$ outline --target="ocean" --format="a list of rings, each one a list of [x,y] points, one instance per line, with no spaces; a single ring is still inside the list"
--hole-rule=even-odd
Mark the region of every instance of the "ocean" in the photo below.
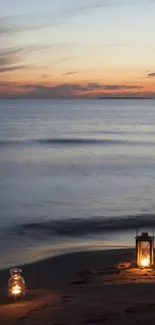
[[[105,249],[109,247],[124,247],[133,246],[136,228],[151,227],[155,224],[155,100],[127,99],[100,99],[80,100],[0,100],[0,249],[1,261],[0,268],[10,267],[31,262],[57,254],[86,249]]]

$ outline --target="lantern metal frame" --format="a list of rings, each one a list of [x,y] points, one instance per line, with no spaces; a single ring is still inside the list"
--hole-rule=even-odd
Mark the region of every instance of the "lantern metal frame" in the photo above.
[[[154,263],[154,233],[153,236],[149,236],[147,232],[142,232],[141,236],[137,234],[135,240],[136,238],[136,263],[138,267],[151,267]],[[143,245],[144,243],[144,247]],[[145,263],[144,261],[145,259]]]

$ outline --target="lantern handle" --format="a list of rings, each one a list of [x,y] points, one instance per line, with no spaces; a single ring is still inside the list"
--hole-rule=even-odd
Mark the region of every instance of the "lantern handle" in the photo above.
[[[136,227],[136,238],[138,235],[138,227]]]

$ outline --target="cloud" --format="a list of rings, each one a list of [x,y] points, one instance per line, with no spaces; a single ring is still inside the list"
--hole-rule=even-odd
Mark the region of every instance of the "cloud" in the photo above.
[[[119,7],[134,6],[139,5],[137,6],[148,4],[148,0],[132,0],[128,1],[122,0],[84,0],[78,1],[79,5],[74,6],[65,11],[63,11],[64,15],[66,12],[66,15],[80,14],[83,12],[87,12],[106,7]],[[153,0],[149,0],[150,3],[155,1]]]
[[[53,63],[58,64],[70,62],[70,61],[75,59],[76,58],[78,57],[76,56],[70,56],[66,57],[62,57],[55,59],[52,60]],[[60,51],[61,47],[62,49],[62,50],[66,48],[67,52],[70,48],[70,45],[69,44],[65,45],[67,44],[62,45],[64,44],[60,44],[56,46],[55,47],[55,49]],[[54,44],[50,46],[53,47],[54,45]]]
[[[120,85],[104,85],[104,90],[111,90],[109,91],[114,90],[128,90],[132,89],[130,90],[137,89],[141,89],[142,87],[138,85],[126,85],[122,84],[124,85],[118,84]]]
[[[80,13],[84,11],[88,11],[96,9],[107,6],[109,6],[111,2],[110,0],[102,0],[98,1],[94,0],[83,0],[81,5],[76,6],[72,7],[69,9],[64,11],[64,15],[65,13],[68,14],[75,14]]]
[[[10,17],[3,17],[5,18],[0,18],[0,37],[5,36],[9,33],[11,32],[11,28],[9,23],[10,19]]]
[[[58,51],[59,49],[60,53],[63,53],[63,50],[68,50],[69,45],[64,43],[58,44],[57,43],[46,45],[34,45],[28,46],[28,45],[21,47],[14,46],[10,41],[8,35],[9,32],[12,31],[12,27],[8,27],[11,26],[10,20],[10,16],[9,18],[0,19],[0,74],[9,72],[17,70],[26,69],[26,64],[23,64],[23,60],[26,60],[28,56],[32,53],[37,53],[43,51],[52,51],[52,49],[54,53]],[[71,60],[73,58],[71,57],[62,55],[62,57],[59,57],[55,63],[59,63]]]
[[[55,43],[44,45],[40,44],[34,45],[29,45],[31,46],[26,45],[22,47],[18,47],[13,45],[11,39],[9,39],[8,34],[13,31],[15,26],[13,26],[12,21],[12,17],[7,17],[9,18],[0,19],[0,74],[9,72],[21,69],[23,68],[26,69],[26,64],[22,63],[24,59],[26,61],[27,57],[33,54],[38,56],[38,53],[41,52],[48,51],[53,53],[53,61],[51,57],[50,56],[50,61],[54,64],[62,63],[67,62],[73,59],[73,56],[68,56],[68,52],[70,48],[75,45],[60,43]],[[56,55],[59,50],[59,53],[55,59],[55,53]],[[17,16],[18,19],[22,17],[19,16],[19,17]],[[20,28],[20,25],[18,21],[19,26]],[[30,28],[31,26],[27,27]]]
[[[62,1],[62,4],[58,7],[62,8],[56,11],[52,10],[45,12],[41,13],[37,11],[37,5],[36,8],[36,12],[30,12],[26,14],[19,14],[0,18],[0,34],[4,35],[8,34],[12,34],[21,32],[37,30],[42,29],[49,27],[54,27],[65,24],[68,19],[72,18],[77,15],[84,13],[88,13],[97,9],[108,7],[119,7],[140,5],[144,5],[149,2],[150,3],[155,0],[132,0],[128,1],[122,0],[79,0],[77,5],[75,1],[70,1],[64,5],[64,1]]]
[[[9,66],[1,68],[0,69],[0,73],[4,73],[12,71],[25,69],[27,67],[24,65],[21,65],[17,66]]]
[[[0,52],[0,66],[4,65],[8,65],[8,64],[16,62],[17,58],[19,58],[20,52],[21,54],[21,49],[17,48],[9,48],[5,49],[1,49]]]
[[[5,89],[7,89],[7,96],[9,96],[9,89],[11,89],[10,96],[14,96],[12,90],[14,87],[14,95],[17,97],[31,98],[42,99],[63,98],[86,97],[98,97],[120,96],[138,96],[142,94],[142,92],[138,92],[136,91],[142,87],[131,85],[105,85],[98,83],[94,83],[72,84],[64,84],[52,85],[48,86],[39,84],[28,84],[22,85],[18,84],[14,85],[15,84],[5,83]],[[5,95],[3,90],[4,84],[0,84],[0,90],[2,88],[1,92],[1,97]]]
[[[77,71],[72,71],[74,72],[68,72],[61,75],[66,76],[77,74],[79,72]]]
[[[62,25],[66,24],[67,20],[72,18],[77,15],[84,13],[88,13],[97,9],[108,7],[118,6],[133,5],[137,4],[145,3],[145,0],[130,0],[130,2],[122,0],[79,0],[78,5],[71,1],[67,5],[67,3],[63,6],[64,1],[63,0],[59,10],[55,11],[54,10],[46,13],[46,11],[42,13],[38,12],[36,6],[36,12],[30,12],[26,14],[19,14],[0,18],[0,35],[6,36],[10,34],[19,33],[27,31],[34,31],[46,28],[50,28]]]
[[[147,74],[147,77],[150,78],[154,78],[155,76],[155,72]]]
[[[24,32],[27,31],[33,31],[46,28],[47,27],[52,26],[52,22],[50,18],[49,22],[46,16],[45,18],[43,15],[39,17],[35,17],[35,15],[28,14],[26,15],[16,15],[0,18],[0,35],[6,37],[7,35]],[[53,20],[53,24],[54,26],[54,22]],[[28,20],[28,24],[27,22]]]
[[[75,16],[84,12],[88,12],[98,8],[110,5],[111,0],[81,0],[78,5],[72,4],[68,4],[60,6],[60,10],[40,13],[36,11],[37,12],[30,12],[26,14],[20,14],[9,16],[7,16],[0,18],[0,35],[7,36],[18,33],[34,31],[47,28],[55,28],[57,26],[63,25]],[[116,0],[114,1],[120,1]],[[36,9],[37,11],[37,6]]]
[[[13,47],[9,47],[9,44],[8,40],[5,34],[6,34],[11,30],[9,27],[9,25],[7,19],[2,19],[1,17],[0,22],[0,46],[1,44],[0,51],[0,74],[17,70],[21,70],[22,69],[26,66],[20,63],[22,50],[21,48]],[[6,47],[6,43],[7,45],[8,47]]]
[[[12,71],[19,70],[26,68],[26,66],[24,65],[19,64],[19,62],[21,58],[21,52],[22,50],[18,48],[7,48],[9,49],[4,49],[0,50],[0,73],[4,73]]]
[[[50,77],[50,76],[51,75],[45,73],[40,76],[44,79],[46,79]]]
[[[71,56],[69,57],[63,56],[63,50],[66,51],[69,49],[70,45],[62,43],[60,44],[54,44],[42,46],[43,45],[31,46],[26,46],[22,48],[14,47],[2,48],[1,46],[0,53],[0,73],[5,73],[12,70],[19,70],[18,66],[19,67],[22,68],[22,66],[24,66],[25,70],[28,66],[26,63],[23,65],[23,61],[27,62],[26,61],[27,57],[33,55],[38,55],[38,53],[42,54],[42,52],[46,51],[46,55],[48,51],[52,53],[54,53],[54,57],[49,56],[50,58],[48,64],[46,61],[46,65],[51,64],[59,64],[63,63],[68,62],[74,59],[76,57]],[[62,57],[60,56],[61,57],[55,59],[55,55],[58,51],[62,53]],[[69,72],[63,75],[65,75],[74,74],[78,72],[74,71],[73,72]],[[47,74],[43,74],[43,78],[47,77]],[[1,36],[0,39],[1,41]]]
[[[87,90],[92,90],[103,89],[104,85],[99,83],[92,83],[90,82],[88,83],[84,86],[82,87],[86,87]]]
[[[76,93],[81,91],[81,85],[77,84],[61,84],[59,85],[48,86],[38,85],[34,86],[32,85],[28,85],[31,89],[30,96],[37,98],[60,98],[69,97],[73,97],[77,94]]]

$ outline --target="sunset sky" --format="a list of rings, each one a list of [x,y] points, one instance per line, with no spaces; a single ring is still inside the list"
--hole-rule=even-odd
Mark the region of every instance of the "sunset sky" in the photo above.
[[[149,0],[43,0],[0,0],[0,97],[55,98],[69,97],[124,96],[155,96],[155,0]]]

